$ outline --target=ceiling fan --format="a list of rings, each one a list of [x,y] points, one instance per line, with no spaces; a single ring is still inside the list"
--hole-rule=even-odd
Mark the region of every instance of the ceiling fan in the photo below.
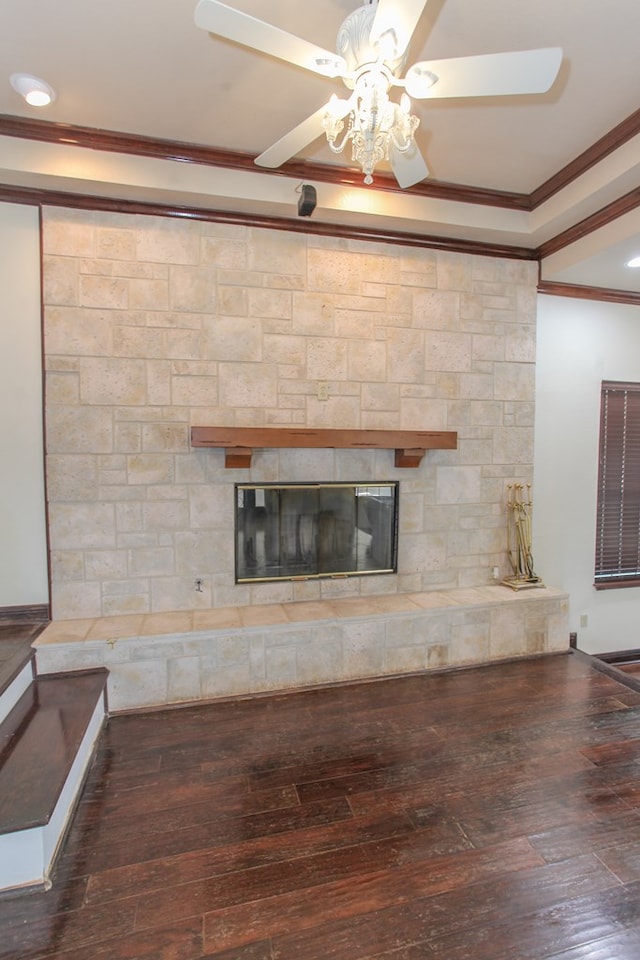
[[[562,57],[562,48],[548,48],[416,62],[402,76],[412,35],[429,0],[371,0],[353,11],[338,28],[336,54],[216,0],[199,0],[195,13],[195,24],[206,31],[330,78],[340,78],[351,93],[346,97],[334,96],[255,159],[258,165],[275,169],[283,164],[324,133],[330,148],[338,154],[350,142],[353,160],[361,166],[366,184],[372,183],[372,173],[379,162],[388,161],[401,188],[406,188],[423,180],[430,173],[413,137],[420,120],[410,113],[412,99],[483,97],[547,92],[557,77]],[[404,90],[398,104],[387,96],[393,86]]]

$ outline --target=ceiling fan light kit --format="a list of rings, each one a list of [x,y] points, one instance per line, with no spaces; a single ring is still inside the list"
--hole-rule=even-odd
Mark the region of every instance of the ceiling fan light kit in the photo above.
[[[389,163],[400,187],[407,188],[426,178],[430,172],[413,136],[421,120],[411,112],[410,96],[415,99],[491,96],[544,93],[554,84],[562,59],[562,49],[556,48],[492,54],[414,63],[402,78],[412,34],[429,0],[372,0],[350,13],[338,30],[335,54],[216,0],[199,0],[195,13],[195,25],[212,33],[330,78],[339,78],[352,93],[347,99],[333,95],[330,100],[256,158],[256,164],[275,169],[294,157],[324,133],[331,151],[341,153],[350,142],[352,159],[363,171],[365,184],[372,184],[375,167],[384,162]],[[399,103],[390,99],[389,91],[394,85],[403,89]]]

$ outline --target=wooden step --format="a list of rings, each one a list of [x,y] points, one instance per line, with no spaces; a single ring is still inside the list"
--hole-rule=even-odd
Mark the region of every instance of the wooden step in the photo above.
[[[53,861],[71,815],[106,714],[106,669],[37,677],[26,689],[0,726],[0,890],[47,882]]]
[[[8,621],[0,618],[0,722],[4,719],[31,681],[34,672],[31,668],[24,670],[25,666],[34,660],[33,642],[47,625],[48,620],[30,621]],[[22,679],[15,682],[21,673]]]

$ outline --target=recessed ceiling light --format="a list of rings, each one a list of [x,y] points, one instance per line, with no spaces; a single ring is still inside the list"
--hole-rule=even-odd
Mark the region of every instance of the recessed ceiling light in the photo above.
[[[10,80],[11,85],[31,106],[46,106],[55,100],[56,94],[52,87],[44,81],[34,76],[22,73],[16,73],[11,75]]]
[[[626,266],[630,268],[640,268],[640,255],[632,258],[626,262]]]

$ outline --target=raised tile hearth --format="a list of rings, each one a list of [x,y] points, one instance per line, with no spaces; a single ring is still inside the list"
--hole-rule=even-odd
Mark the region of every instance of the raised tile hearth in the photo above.
[[[463,666],[523,656],[566,651],[569,645],[568,600],[565,593],[548,587],[518,593],[498,585],[480,588],[313,602],[288,603],[52,622],[36,641],[38,670],[52,672],[107,666],[109,673],[109,703],[112,711],[196,700],[243,696],[331,683]]]

